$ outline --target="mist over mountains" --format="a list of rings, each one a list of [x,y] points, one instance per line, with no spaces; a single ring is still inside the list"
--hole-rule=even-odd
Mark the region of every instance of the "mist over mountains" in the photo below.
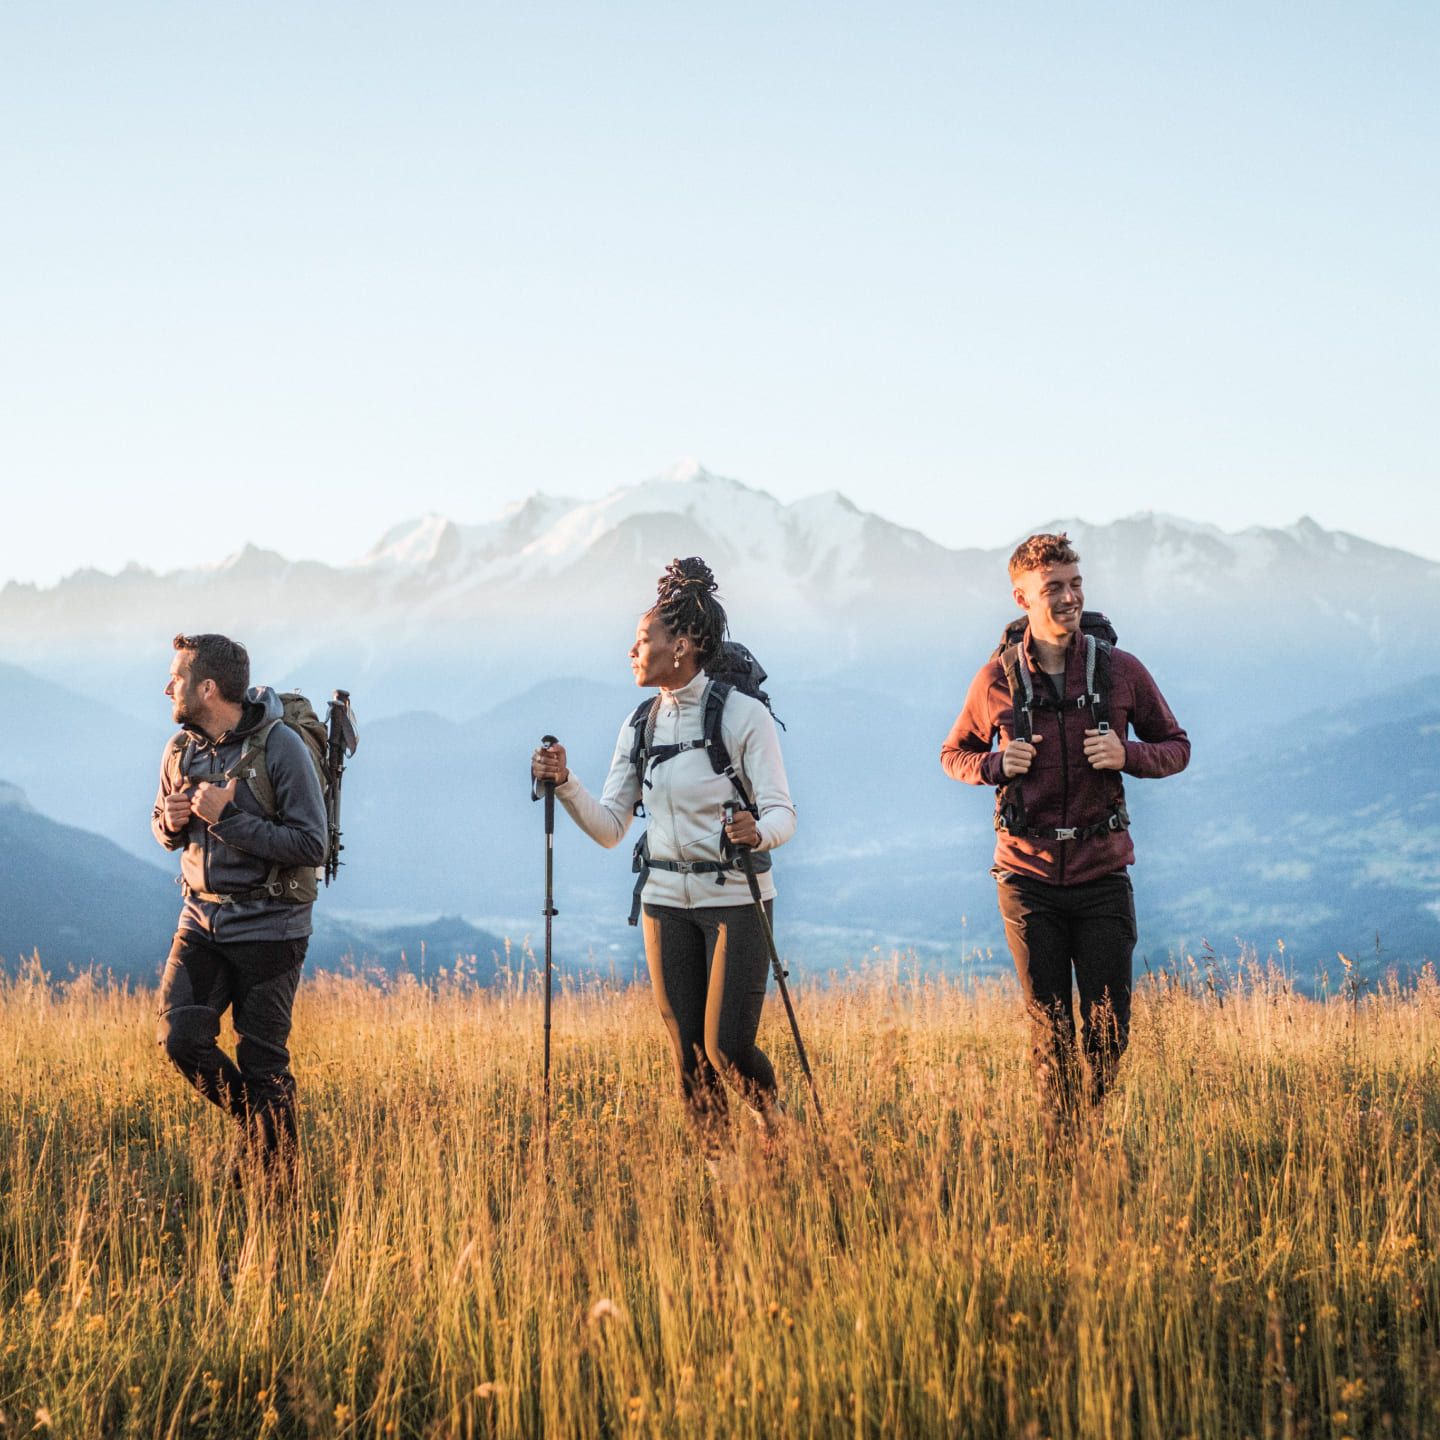
[[[448,913],[517,939],[538,923],[539,817],[527,798],[526,757],[541,732],[560,734],[587,786],[599,788],[620,723],[638,699],[624,663],[635,621],[673,555],[702,553],[718,575],[734,630],[766,663],[800,815],[800,832],[778,857],[784,937],[797,964],[830,964],[898,943],[949,965],[1000,946],[989,882],[990,795],[944,778],[937,752],[969,681],[1013,612],[1004,565],[1010,549],[948,549],[827,493],[792,504],[689,464],[594,502],[535,495],[488,524],[465,526],[433,515],[396,526],[350,566],[326,566],[244,546],[221,565],[157,574],[132,566],[114,576],[83,570],[50,589],[11,583],[0,590],[0,779],[18,783],[40,813],[96,833],[154,866],[165,861],[147,832],[161,745],[172,728],[162,690],[174,632],[222,629],[249,645],[256,680],[324,697],[338,684],[354,693],[363,745],[346,779],[347,871],[321,905],[339,921],[383,926]],[[1440,672],[1440,636],[1416,618],[1440,612],[1440,565],[1301,520],[1291,527],[1234,533],[1147,513],[1107,525],[1037,517],[1036,528],[1066,528],[1083,556],[1088,595],[1156,676],[1195,744],[1192,769],[1165,783],[1130,782],[1144,950],[1156,959],[1207,939],[1222,949],[1284,941],[1298,964],[1317,965],[1348,949],[1412,960],[1440,949],[1440,702],[1427,678]],[[633,958],[639,940],[626,926],[629,851],[601,852],[561,820],[559,937],[571,958]]]

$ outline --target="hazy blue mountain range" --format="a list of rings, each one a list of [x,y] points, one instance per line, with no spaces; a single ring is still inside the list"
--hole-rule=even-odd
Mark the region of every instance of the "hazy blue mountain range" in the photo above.
[[[529,803],[525,760],[539,733],[559,733],[587,785],[600,786],[620,722],[638,700],[624,663],[635,620],[672,555],[700,552],[715,566],[735,629],[767,664],[802,824],[779,859],[783,936],[799,963],[828,965],[900,943],[947,964],[1000,946],[989,877],[991,796],[945,779],[936,756],[971,676],[1012,614],[1002,549],[949,550],[828,494],[791,505],[691,466],[592,503],[535,496],[489,525],[460,526],[434,516],[398,526],[352,566],[331,567],[246,549],[219,567],[168,574],[83,572],[47,590],[9,584],[0,596],[0,776],[20,782],[40,811],[102,834],[153,865],[170,864],[147,834],[159,753],[170,727],[162,689],[175,630],[224,629],[249,643],[258,679],[324,696],[337,683],[354,691],[362,744],[346,780],[347,869],[321,904],[330,924],[386,928],[408,918],[459,913],[486,932],[520,938],[540,924],[540,808]],[[1155,960],[1208,939],[1221,951],[1283,940],[1296,963],[1312,969],[1346,949],[1410,960],[1440,950],[1439,704],[1432,676],[1440,671],[1440,566],[1305,522],[1232,534],[1169,517],[1144,514],[1107,526],[1037,520],[1037,528],[1067,528],[1084,556],[1089,595],[1158,678],[1196,744],[1192,770],[1165,783],[1131,782],[1144,950]],[[638,943],[628,927],[629,847],[603,853],[560,818],[558,939],[567,960],[631,963]]]
[[[164,873],[129,854],[99,835],[55,822],[34,811],[19,788],[0,781],[0,958],[11,963],[39,948],[46,966],[55,970],[94,963],[122,974],[142,974],[142,962],[148,958],[151,975],[163,960],[178,908],[179,890]]]

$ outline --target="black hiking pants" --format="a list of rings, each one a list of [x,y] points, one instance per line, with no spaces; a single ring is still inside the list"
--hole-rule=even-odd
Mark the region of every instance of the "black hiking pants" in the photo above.
[[[177,1068],[204,1097],[225,1110],[239,1123],[246,1143],[269,1170],[294,1164],[296,1082],[291,1074],[288,1043],[293,1005],[308,939],[218,944],[197,932],[182,930],[175,935],[161,984],[158,1041]],[[217,1046],[222,1015],[229,1008],[237,1040],[234,1062]]]
[[[1032,1051],[1041,1100],[1048,1120],[1073,1118],[1079,1111],[1082,1087],[1072,1000],[1072,975],[1080,996],[1081,1042],[1090,1075],[1084,1091],[1092,1103],[1099,1103],[1112,1085],[1129,1036],[1133,951],[1137,937],[1132,885],[1124,870],[1085,883],[1063,887],[1007,871],[996,871],[1000,911],[1032,1025]]]
[[[749,1105],[766,1114],[775,1101],[776,1081],[771,1062],[755,1042],[764,1001],[769,969],[768,946],[753,904],[686,909],[645,904],[643,911],[645,949],[654,994],[671,1041],[681,1091],[694,1119],[702,1124],[725,1117],[727,1106],[721,1078],[734,1085]],[[773,914],[773,902],[766,902],[767,915]]]

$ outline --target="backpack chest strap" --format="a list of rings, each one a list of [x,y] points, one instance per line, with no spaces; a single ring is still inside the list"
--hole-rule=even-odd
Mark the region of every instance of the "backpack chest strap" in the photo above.
[[[1069,699],[1057,699],[1050,695],[1036,694],[1029,703],[1028,708],[1035,710],[1067,711],[1089,709],[1099,702],[1100,696],[1091,691]]]
[[[640,753],[642,769],[644,773],[643,782],[647,788],[651,787],[650,773],[658,765],[688,751],[708,749],[710,743],[706,738],[695,739],[695,740],[642,748]]]

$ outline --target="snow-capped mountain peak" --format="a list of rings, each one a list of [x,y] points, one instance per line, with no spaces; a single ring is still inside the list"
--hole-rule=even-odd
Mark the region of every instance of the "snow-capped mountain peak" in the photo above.
[[[687,483],[714,478],[698,459],[687,456],[678,459],[664,470],[656,478],[675,483]]]
[[[433,562],[457,527],[445,517],[434,513],[428,513],[418,518],[401,522],[385,533],[358,564],[383,568],[422,568]]]

